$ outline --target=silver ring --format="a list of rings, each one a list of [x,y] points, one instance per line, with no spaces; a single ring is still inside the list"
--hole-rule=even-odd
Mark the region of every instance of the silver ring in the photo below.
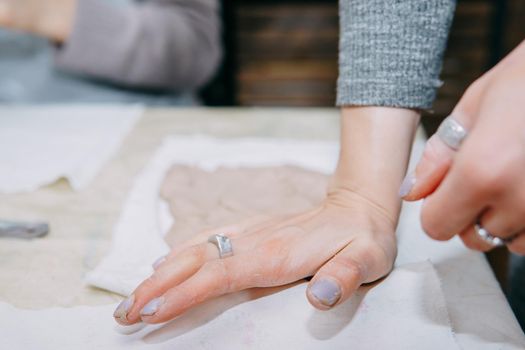
[[[495,247],[501,246],[505,245],[506,241],[504,239],[497,237],[493,235],[481,225],[478,221],[474,226],[475,231],[478,237],[479,237],[484,241],[489,244]]]
[[[448,146],[454,150],[458,150],[462,142],[468,133],[466,129],[455,119],[450,115],[441,123],[436,133],[443,142]]]
[[[226,257],[233,256],[233,248],[230,239],[224,235],[220,234],[216,234],[214,235],[213,235],[208,238],[208,242],[214,244],[217,248],[219,252],[219,256],[221,259]]]

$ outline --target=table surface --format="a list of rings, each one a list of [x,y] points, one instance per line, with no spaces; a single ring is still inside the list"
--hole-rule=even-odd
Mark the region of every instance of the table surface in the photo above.
[[[316,140],[338,140],[338,113],[336,109],[229,109],[194,108],[190,109],[149,109],[125,140],[116,157],[107,164],[89,187],[74,193],[64,179],[30,194],[0,195],[0,217],[16,220],[45,220],[51,223],[51,232],[47,237],[30,241],[4,238],[0,241],[0,299],[21,308],[45,308],[53,306],[96,305],[115,303],[120,297],[111,293],[86,286],[83,281],[85,274],[92,270],[109,249],[112,230],[135,175],[142,169],[165,136],[175,134],[203,134],[221,137],[263,137]],[[430,258],[442,279],[443,289],[454,331],[459,342],[465,348],[492,348],[496,343],[501,348],[525,348],[525,340],[483,255],[466,250],[458,241],[440,244],[422,237],[411,251],[400,249],[398,260],[407,262]],[[418,210],[418,204],[410,204],[403,210]],[[400,225],[418,225],[417,221],[402,223]]]

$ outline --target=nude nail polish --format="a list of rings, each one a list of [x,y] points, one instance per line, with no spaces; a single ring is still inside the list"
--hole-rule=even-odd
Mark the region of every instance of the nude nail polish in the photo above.
[[[155,314],[163,303],[164,302],[164,298],[160,297],[152,300],[144,306],[140,313],[141,316],[151,316]]]
[[[117,307],[113,314],[114,318],[125,320],[126,320],[128,312],[130,310],[134,303],[134,295],[131,295],[120,303]]]
[[[152,265],[153,269],[156,270],[165,260],[166,262],[166,255],[164,256],[162,256],[155,261]]]
[[[404,179],[400,187],[399,192],[399,196],[402,198],[408,195],[411,191],[416,181],[415,175],[413,173],[409,173]]]
[[[341,290],[338,284],[332,280],[326,279],[320,279],[312,285],[310,289],[310,293],[321,303],[326,306],[332,306],[340,299],[341,295]]]

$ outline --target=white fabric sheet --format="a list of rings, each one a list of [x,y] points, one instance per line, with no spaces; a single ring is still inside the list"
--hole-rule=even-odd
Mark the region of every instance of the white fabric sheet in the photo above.
[[[199,349],[247,349],[290,348],[365,349],[372,348],[407,349],[411,348],[440,349],[455,349],[458,341],[462,349],[521,349],[525,341],[492,274],[481,254],[466,250],[457,239],[445,243],[432,241],[422,233],[418,220],[419,203],[405,205],[398,230],[399,254],[394,271],[389,277],[369,290],[365,286],[348,304],[327,313],[317,312],[307,304],[302,284],[273,295],[247,302],[252,297],[245,292],[223,298],[198,308],[163,327],[149,327],[126,337],[115,332],[111,315],[116,305],[33,311],[18,310],[0,302],[0,334],[5,333],[5,344],[12,349],[25,348],[29,345],[40,344],[43,349],[76,348],[127,349],[137,347]],[[337,156],[336,143],[267,140],[269,139],[220,140],[203,137],[178,137],[166,139],[148,165],[137,177],[114,231],[113,246],[109,254],[87,278],[88,283],[125,295],[129,294],[138,283],[152,272],[150,263],[169,250],[162,237],[171,223],[167,209],[159,197],[159,189],[167,169],[174,163],[198,165],[209,170],[221,165],[238,166],[260,166],[292,164],[327,173],[332,172]],[[415,145],[414,159],[418,159],[424,140],[420,134]],[[445,284],[441,286],[434,267]],[[447,309],[452,319],[450,327]]]
[[[80,105],[73,106],[29,107],[0,107],[0,192],[8,193],[29,192],[50,184],[61,178],[66,178],[73,189],[79,190],[87,186],[107,161],[115,154],[124,138],[142,114],[143,108],[138,106],[129,107]]]
[[[360,289],[350,300],[337,308],[324,312],[313,309],[305,299],[305,283],[253,300],[254,295],[244,292],[220,298],[199,307],[163,326],[149,326],[133,334],[125,335],[117,333],[111,317],[112,306],[90,307],[76,307],[72,309],[51,309],[36,311],[17,310],[9,305],[0,303],[0,330],[2,334],[2,346],[7,349],[28,349],[36,347],[41,350],[72,349],[208,349],[212,350],[251,349],[394,349],[451,349],[459,349],[450,328],[445,303],[439,285],[439,281],[431,263],[424,262],[396,268],[382,283]]]

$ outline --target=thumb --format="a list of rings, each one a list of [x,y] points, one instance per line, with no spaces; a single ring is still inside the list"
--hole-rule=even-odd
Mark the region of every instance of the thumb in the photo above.
[[[396,254],[395,249],[392,249],[391,256],[377,243],[356,240],[348,245],[330,260],[318,271],[310,282],[307,291],[307,297],[310,303],[319,310],[327,310],[345,301],[358,289],[361,284],[375,281],[388,273],[392,266]]]
[[[418,200],[426,197],[435,191],[446,175],[452,164],[456,151],[450,147],[437,134],[431,136],[427,142],[421,159],[413,172],[409,173],[402,182],[399,192],[400,197],[408,201]],[[471,130],[476,121],[480,105],[487,82],[487,74],[469,86],[452,113],[453,117],[457,121],[467,130]]]

